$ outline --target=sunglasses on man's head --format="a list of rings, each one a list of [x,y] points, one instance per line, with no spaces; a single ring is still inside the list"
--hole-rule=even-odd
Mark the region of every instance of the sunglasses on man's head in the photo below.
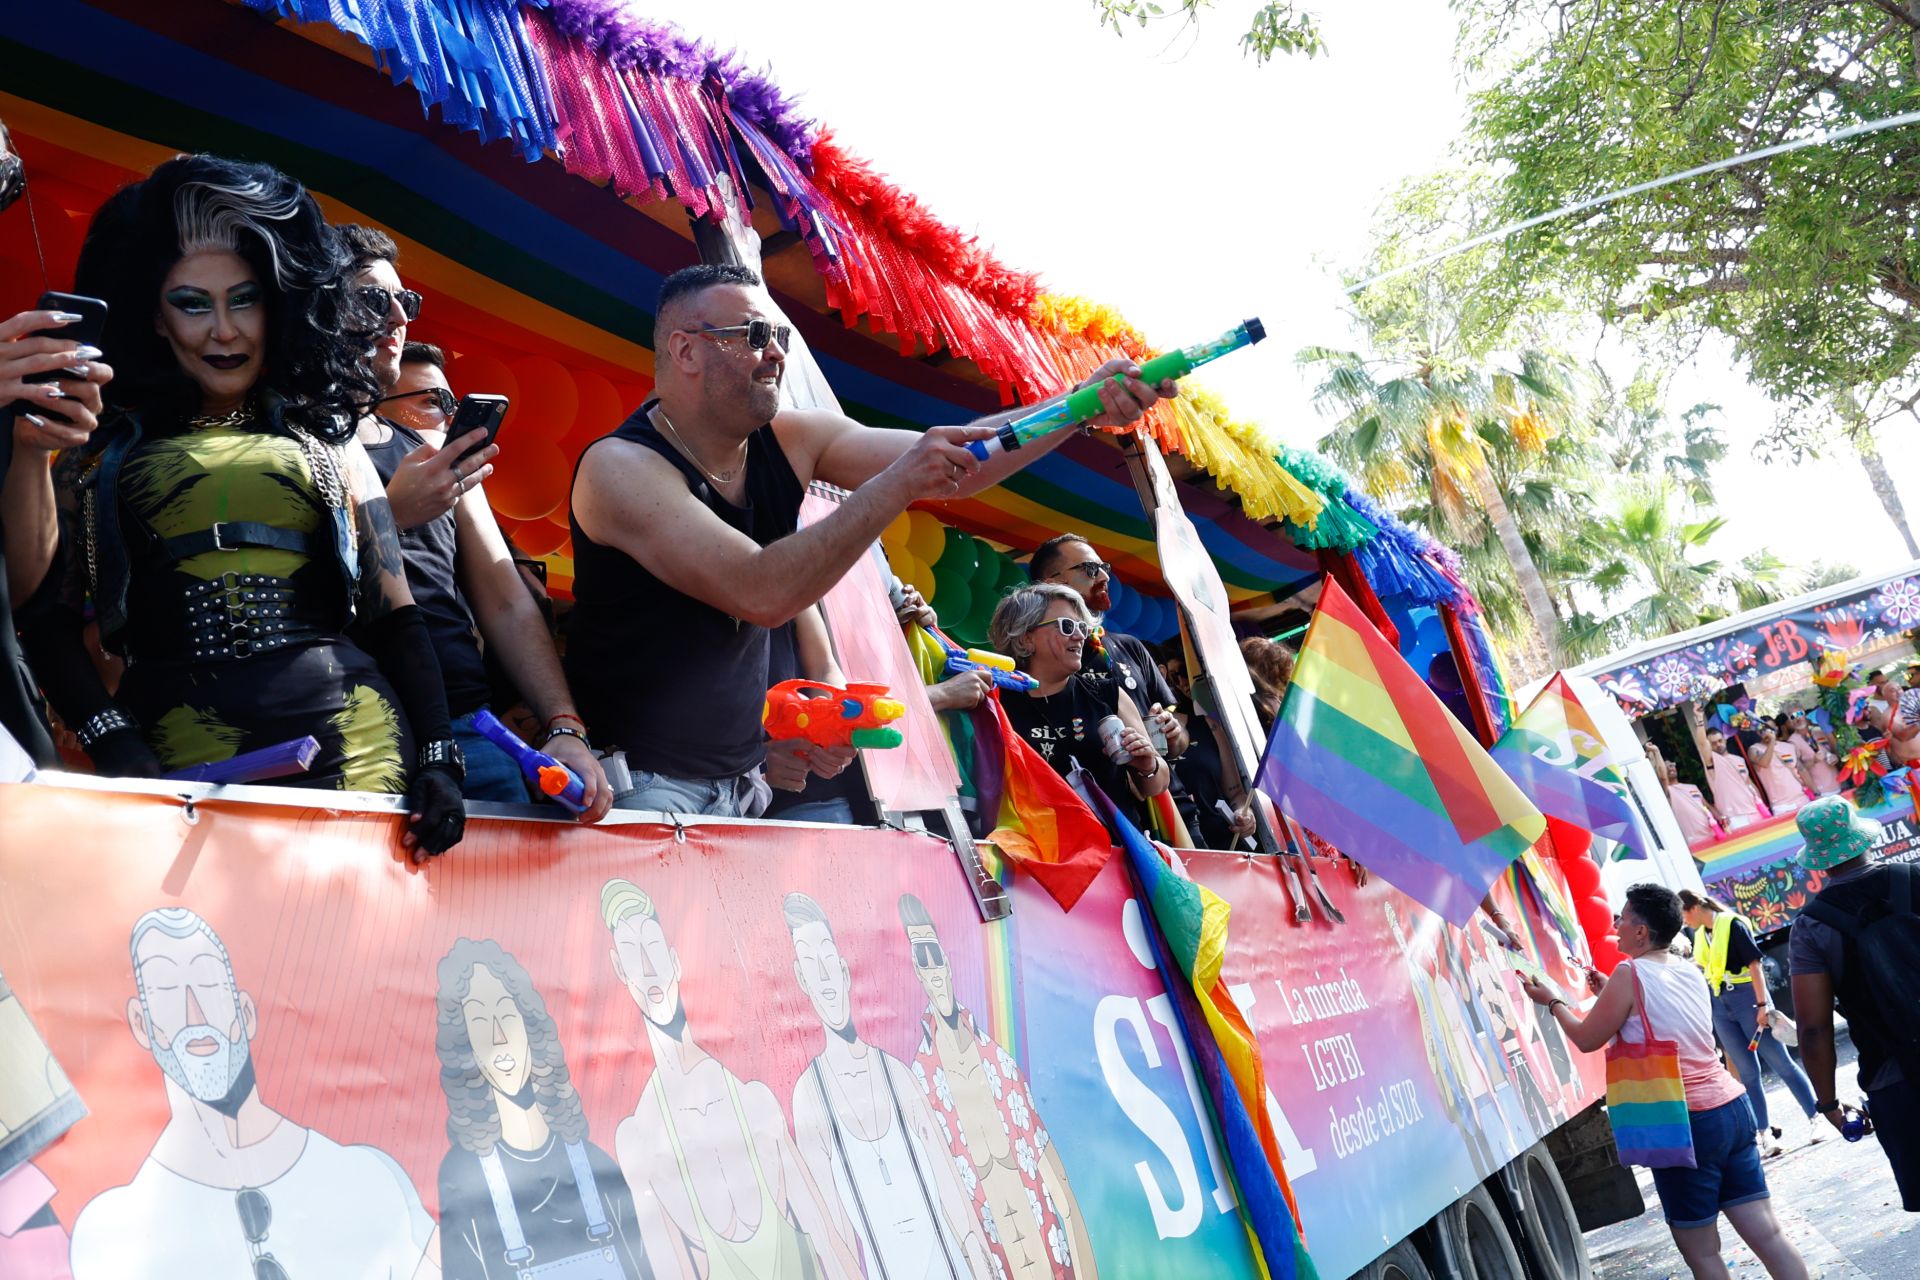
[[[789,350],[792,333],[792,326],[775,324],[763,319],[755,319],[743,324],[723,327],[704,325],[698,330],[685,330],[719,342],[725,342],[743,334],[750,350],[764,351],[770,343],[777,343],[783,352]]]
[[[1036,632],[1056,627],[1063,636],[1069,639],[1083,639],[1090,635],[1092,627],[1081,619],[1070,617],[1059,617],[1046,621],[1029,630]]]
[[[422,295],[415,291],[405,289],[395,292],[380,286],[357,286],[354,291],[355,295],[369,311],[382,318],[388,314],[394,299],[398,299],[403,314],[408,323],[417,320],[421,312]]]
[[[417,397],[428,397],[444,416],[451,416],[457,406],[457,399],[449,389],[436,387],[385,396],[376,401],[376,405],[382,404],[395,400]]]

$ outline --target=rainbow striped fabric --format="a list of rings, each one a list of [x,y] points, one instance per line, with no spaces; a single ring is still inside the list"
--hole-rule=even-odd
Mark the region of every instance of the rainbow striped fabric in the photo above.
[[[1642,1043],[1630,1043],[1617,1036],[1606,1050],[1607,1090],[1606,1107],[1622,1163],[1656,1168],[1696,1166],[1689,1115],[1676,1043],[1655,1039],[1646,1015],[1637,973],[1631,964],[1625,966],[1635,982],[1635,1000],[1643,1037]]]
[[[1139,897],[1150,908],[1143,916],[1156,963],[1170,996],[1208,1105],[1263,1280],[1316,1280],[1317,1272],[1301,1234],[1298,1211],[1266,1104],[1268,1094],[1260,1046],[1222,976],[1231,907],[1223,898],[1187,877],[1176,853],[1154,846],[1095,785],[1090,798],[1118,837]]]
[[[1546,832],[1544,817],[1330,577],[1301,648],[1285,702],[1271,732],[1258,786],[1288,815],[1457,926],[1466,927],[1484,895],[1518,856]]]
[[[1619,844],[1614,857],[1646,858],[1649,841],[1634,811],[1625,779],[1614,764],[1595,723],[1563,676],[1557,673],[1490,751],[1493,758],[1544,813]]]

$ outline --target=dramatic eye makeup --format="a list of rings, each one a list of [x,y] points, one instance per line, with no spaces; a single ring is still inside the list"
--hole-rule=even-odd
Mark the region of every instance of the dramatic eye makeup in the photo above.
[[[187,286],[180,286],[168,291],[164,296],[166,302],[177,310],[188,315],[202,315],[210,313],[214,307],[212,297],[204,290]]]
[[[260,285],[252,282],[236,286],[228,292],[228,306],[233,309],[242,309],[258,305],[264,296]]]

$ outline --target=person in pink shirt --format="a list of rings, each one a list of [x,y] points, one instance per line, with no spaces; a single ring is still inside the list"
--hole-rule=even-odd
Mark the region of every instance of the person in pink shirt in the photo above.
[[[1724,733],[1717,729],[1707,731],[1709,751],[1706,759],[1708,782],[1716,809],[1729,831],[1735,831],[1770,817],[1771,813],[1755,789],[1747,762],[1739,753],[1736,745],[1729,743]]]
[[[1772,812],[1781,815],[1794,812],[1810,798],[1802,762],[1792,746],[1783,740],[1773,723],[1763,721],[1758,742],[1748,750],[1748,755]]]
[[[1788,724],[1791,731],[1788,741],[1795,748],[1806,768],[1808,782],[1817,795],[1832,795],[1840,791],[1840,781],[1837,769],[1838,757],[1831,735],[1814,723],[1801,711],[1790,714]]]
[[[1669,763],[1663,766],[1667,794],[1677,822],[1689,846],[1697,847],[1719,838],[1724,834],[1715,815],[1698,787],[1681,781],[1675,766]]]

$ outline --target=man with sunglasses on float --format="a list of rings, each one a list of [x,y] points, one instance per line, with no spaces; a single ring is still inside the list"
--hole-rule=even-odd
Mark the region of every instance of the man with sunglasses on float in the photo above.
[[[448,442],[445,437],[456,402],[438,348],[407,341],[407,325],[419,316],[421,295],[403,288],[396,269],[397,247],[387,234],[363,225],[337,227],[356,263],[355,285],[367,306],[387,319],[387,332],[370,354],[374,375],[385,392],[373,418],[363,419],[359,437],[388,491],[411,589],[428,625],[443,670],[452,727],[467,769],[462,791],[467,800],[524,803],[529,799],[519,766],[505,751],[473,729],[474,714],[487,706],[491,692],[482,641],[545,728],[534,743],[578,774],[586,787],[584,821],[598,821],[611,807],[611,793],[567,686],[544,616],[522,578],[479,485],[492,473],[493,444],[466,456],[484,440],[479,430]]]
[[[753,817],[767,806],[761,714],[768,683],[768,633],[820,600],[910,502],[975,494],[1052,449],[1071,433],[1061,432],[982,464],[966,447],[1025,409],[962,425],[915,431],[866,427],[834,411],[782,408],[781,385],[790,333],[756,273],[740,266],[705,264],[676,271],[664,282],[655,310],[655,397],[581,455],[571,493],[575,604],[566,663],[582,706],[603,738],[624,748],[636,785],[623,808]],[[1144,385],[1130,362],[1114,360],[1100,370],[1103,425],[1129,424],[1175,388]],[[851,492],[826,519],[798,529],[800,498],[816,479]]]

